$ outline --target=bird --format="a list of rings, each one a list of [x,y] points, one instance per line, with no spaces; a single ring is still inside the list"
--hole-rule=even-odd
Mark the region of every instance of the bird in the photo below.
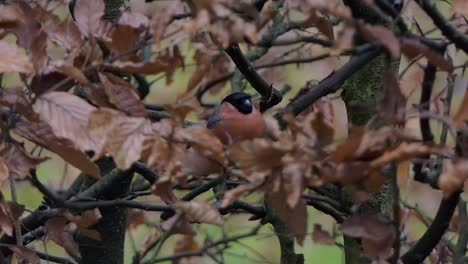
[[[243,92],[234,92],[225,97],[218,108],[208,121],[206,126],[218,137],[223,144],[228,145],[244,140],[252,139],[264,136],[267,128],[265,121],[262,116],[253,103],[250,95]]]

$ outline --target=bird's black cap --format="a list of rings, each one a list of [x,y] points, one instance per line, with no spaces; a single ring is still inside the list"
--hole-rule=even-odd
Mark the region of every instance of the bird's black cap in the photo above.
[[[246,93],[242,92],[235,92],[225,97],[222,101],[223,104],[223,102],[227,102],[231,104],[240,112],[244,114],[249,114],[252,112],[253,108],[252,99],[250,95]]]

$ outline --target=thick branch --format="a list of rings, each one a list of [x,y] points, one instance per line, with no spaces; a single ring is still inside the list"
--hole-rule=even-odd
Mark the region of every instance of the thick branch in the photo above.
[[[420,100],[420,112],[428,112],[430,109],[430,103],[433,86],[435,78],[436,68],[433,64],[428,63],[424,71],[424,76]],[[427,143],[433,142],[433,136],[430,125],[430,118],[422,116],[419,121],[420,123],[420,129],[423,141]],[[427,176],[423,171],[423,163],[416,163],[413,168],[414,174],[414,179],[421,182],[426,182]],[[424,159],[429,159],[429,156],[425,156]]]
[[[364,52],[360,55],[353,58],[339,69],[331,75],[323,80],[314,88],[308,91],[291,102],[287,105],[284,111],[285,113],[289,112],[295,115],[298,115],[317,100],[322,97],[337,91],[346,80],[356,72],[363,66],[369,62],[379,54],[380,50],[372,46],[368,51]]]
[[[402,256],[401,260],[406,264],[418,263],[422,263],[425,259],[437,245],[442,238],[446,231],[449,226],[450,222],[458,203],[460,196],[461,192],[456,192],[451,195],[447,198],[442,200],[436,215],[432,223],[421,238],[418,241],[409,251]]]
[[[421,1],[416,1],[420,6],[431,18],[436,26],[441,30],[442,34],[455,44],[456,47],[462,50],[468,55],[468,36],[462,32],[458,31],[454,26],[449,23],[439,11],[436,6],[435,2],[430,0],[419,0]]]
[[[260,111],[264,111],[268,109],[281,102],[282,96],[280,92],[274,88],[263,79],[257,72],[254,67],[243,54],[238,44],[235,44],[224,50],[229,55],[240,71],[255,90],[259,92],[262,96],[262,100],[260,104]]]

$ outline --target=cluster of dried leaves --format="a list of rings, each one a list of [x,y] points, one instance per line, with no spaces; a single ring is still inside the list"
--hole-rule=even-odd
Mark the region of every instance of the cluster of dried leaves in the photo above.
[[[384,94],[378,116],[392,125],[379,128],[353,126],[347,139],[337,142],[334,123],[337,117],[329,104],[320,102],[298,117],[284,115],[288,129],[280,129],[275,119],[267,119],[270,137],[245,141],[226,146],[209,130],[200,126],[185,126],[184,121],[191,112],[202,112],[199,103],[192,98],[195,88],[205,85],[230,72],[231,64],[221,49],[237,42],[259,43],[268,33],[268,27],[279,15],[281,4],[269,0],[260,11],[246,1],[198,1],[191,7],[191,18],[181,25],[195,50],[194,59],[196,67],[180,100],[163,108],[171,117],[155,121],[142,101],[141,94],[126,77],[131,74],[151,75],[164,73],[169,84],[176,70],[185,68],[185,56],[175,41],[167,41],[169,25],[178,24],[174,17],[185,9],[177,0],[168,3],[152,16],[125,11],[114,24],[104,19],[105,1],[77,0],[73,8],[74,18],[67,16],[64,20],[58,15],[68,8],[59,2],[54,7],[20,1],[7,5],[0,5],[1,50],[0,73],[18,73],[22,85],[1,90],[2,140],[0,147],[0,181],[5,182],[11,177],[26,179],[31,171],[48,158],[30,154],[22,143],[26,140],[53,152],[82,172],[100,179],[102,175],[95,162],[104,157],[112,157],[118,169],[129,170],[135,162],[141,161],[161,176],[151,191],[175,209],[175,215],[161,224],[162,230],[188,235],[186,240],[177,246],[176,253],[200,249],[193,239],[194,231],[190,223],[204,223],[223,226],[223,219],[218,210],[208,203],[196,201],[179,201],[172,188],[175,183],[185,186],[191,177],[201,180],[207,175],[216,174],[240,180],[244,183],[226,192],[219,207],[225,208],[255,190],[263,194],[302,245],[307,231],[307,211],[303,195],[306,190],[332,184],[348,189],[357,205],[372,198],[388,177],[386,171],[391,164],[415,159],[422,156],[439,155],[449,159],[439,182],[439,187],[448,194],[458,191],[468,177],[468,160],[456,157],[450,148],[421,142],[393,124],[403,124],[407,119],[407,99],[400,89],[398,80],[389,70],[385,75]],[[287,11],[307,14],[303,27],[317,27],[319,32],[334,42],[331,51],[336,55],[353,48],[353,40],[357,34],[366,41],[383,47],[394,58],[403,54],[410,59],[423,55],[431,63],[448,72],[454,71],[452,63],[443,56],[416,39],[398,36],[390,29],[356,20],[347,7],[326,1],[285,1]],[[344,234],[362,239],[365,253],[374,258],[389,257],[396,234],[392,226],[373,216],[353,215],[340,228]],[[71,233],[73,227],[86,236],[99,240],[101,235],[91,228],[100,218],[98,210],[84,212],[80,217],[67,212],[45,223],[47,237],[65,248],[70,255],[78,257],[80,253]],[[0,229],[11,237],[14,225],[25,209],[14,202],[6,202],[2,195],[0,202]],[[463,104],[453,118],[443,117],[455,128],[462,128],[468,120],[468,95],[464,96]],[[315,241],[333,245],[336,240],[316,225],[313,235]],[[343,33],[335,40],[330,16],[340,18],[344,24]],[[38,263],[37,256],[26,248],[11,246],[11,250],[25,258]],[[142,56],[143,48],[151,44],[159,50],[150,58]],[[216,91],[224,85],[225,80],[217,83],[211,91]]]

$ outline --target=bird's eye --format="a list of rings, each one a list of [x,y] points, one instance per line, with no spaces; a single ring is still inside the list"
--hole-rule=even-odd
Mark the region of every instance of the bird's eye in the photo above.
[[[252,107],[252,103],[249,99],[245,99],[243,102],[243,106],[244,105],[247,107],[251,108]]]
[[[247,98],[242,100],[237,107],[240,112],[244,114],[248,114],[252,112],[252,108],[253,108],[251,100]]]

